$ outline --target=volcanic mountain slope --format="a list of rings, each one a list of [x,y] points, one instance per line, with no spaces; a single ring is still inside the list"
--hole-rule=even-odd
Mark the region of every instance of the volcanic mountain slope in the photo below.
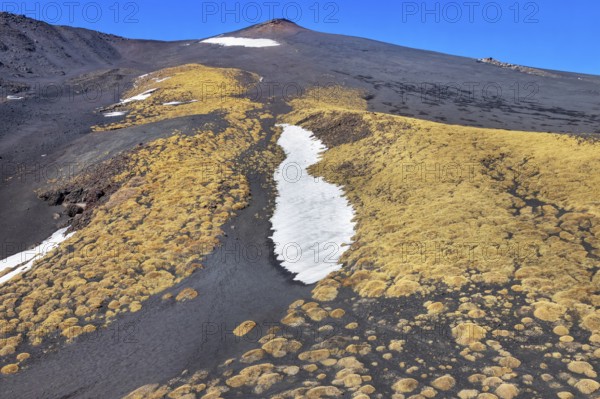
[[[232,96],[225,105],[229,128],[214,136],[208,132],[156,140],[131,154],[126,174],[115,170],[119,190],[95,210],[68,245],[74,256],[62,250],[40,263],[36,270],[2,288],[6,314],[17,313],[23,333],[6,337],[17,361],[2,368],[7,373],[24,369],[3,382],[9,392],[31,398],[50,388],[24,384],[29,378],[55,380],[66,374],[78,374],[51,391],[63,395],[118,397],[137,381],[153,382],[135,390],[128,398],[198,397],[202,398],[407,397],[533,397],[594,397],[600,341],[597,284],[597,207],[594,201],[596,181],[586,171],[598,169],[597,143],[561,135],[474,129],[368,112],[359,92],[336,87],[290,101],[293,112],[279,116],[279,122],[296,123],[312,129],[331,148],[312,172],[343,185],[357,211],[358,233],[344,260],[345,268],[319,283],[309,296],[304,287],[288,286],[274,301],[290,303],[287,314],[265,313],[247,304],[265,305],[270,284],[283,284],[263,268],[256,277],[256,263],[215,254],[203,257],[216,243],[210,234],[223,234],[220,225],[247,204],[246,177],[261,173],[266,180],[280,157],[269,132],[257,128],[260,118],[272,127],[271,115],[258,103]],[[195,75],[246,76],[242,73],[189,65],[153,74],[146,79],[171,75],[161,88],[161,101],[174,99],[184,89],[194,93],[194,84],[178,86]],[[251,205],[233,219],[235,239],[249,240],[256,230],[248,217],[264,204],[263,189],[253,184]],[[157,102],[143,101],[125,131],[170,114],[155,112]],[[133,326],[134,340],[117,346],[102,332],[116,325]],[[434,176],[415,169],[414,165],[451,164],[453,172]],[[214,208],[195,210],[192,200],[204,178],[209,182],[197,201],[214,201]],[[221,173],[198,174],[200,164],[216,161],[224,165]],[[101,361],[74,360],[78,353],[98,355],[104,353]],[[175,241],[167,244],[152,232],[158,227]],[[55,345],[54,327],[71,343]],[[173,192],[179,184],[175,208],[164,208]],[[48,356],[37,352],[49,343],[59,351]],[[189,104],[181,112],[195,112],[206,105]],[[12,303],[15,291],[24,297],[21,304]],[[213,150],[209,158],[202,158],[205,146]],[[185,231],[168,230],[185,222]],[[166,218],[170,223],[152,222],[154,217]],[[32,348],[17,338],[32,340]],[[240,148],[250,157],[238,158]],[[213,313],[216,306],[228,317]],[[165,182],[163,174],[178,177]],[[38,298],[56,298],[42,304]],[[468,167],[457,174],[456,165]],[[54,285],[45,284],[50,274]],[[111,380],[110,386],[97,381]]]
[[[572,133],[597,133],[600,110],[597,98],[600,82],[597,76],[551,71],[545,76],[533,75],[517,70],[501,68],[472,59],[403,47],[361,38],[319,33],[302,28],[288,21],[278,20],[227,34],[242,37],[275,39],[283,45],[269,49],[270,57],[266,60],[255,57],[256,49],[210,46],[194,43],[184,47],[174,47],[164,53],[166,59],[193,62],[200,60],[207,65],[222,67],[237,67],[263,75],[262,96],[292,96],[315,84],[328,85],[340,84],[363,89],[370,110],[453,124],[504,129]]]
[[[220,364],[218,368],[187,369],[164,384],[145,384],[126,398],[198,397],[247,398],[419,398],[423,397],[498,398],[597,397],[600,386],[596,380],[600,354],[597,247],[586,243],[595,242],[598,226],[593,184],[587,177],[586,168],[597,169],[598,144],[555,134],[537,134],[452,126],[365,111],[358,92],[335,89],[292,101],[293,112],[281,118],[282,122],[297,123],[313,130],[331,148],[312,172],[344,186],[357,211],[358,228],[354,243],[344,258],[345,268],[319,283],[309,298],[301,298],[290,305],[287,314],[277,324],[246,320],[235,331],[256,343],[252,349]],[[416,169],[414,165],[452,165],[452,174],[440,170],[435,176]],[[233,344],[241,339],[233,336],[225,341]]]
[[[0,156],[0,169],[2,174],[0,184],[1,217],[6,227],[0,234],[0,242],[7,243],[3,251],[7,255],[23,250],[49,236],[57,228],[51,217],[57,211],[46,206],[40,207],[34,191],[47,180],[67,175],[73,175],[75,170],[80,171],[86,167],[80,160],[70,159],[68,164],[56,165],[56,157],[77,138],[89,132],[89,127],[105,119],[95,111],[100,107],[117,102],[136,77],[155,67],[125,56],[131,49],[130,40],[88,30],[50,25],[24,17],[0,12]],[[134,41],[139,46],[146,46],[149,52],[156,51],[162,44],[150,41]]]
[[[76,71],[67,66],[61,84],[76,82],[84,88],[74,97],[47,101],[25,91],[24,98],[0,104],[6,129],[0,139],[3,161],[59,167],[55,175],[10,172],[2,186],[3,215],[14,222],[1,232],[29,245],[52,234],[57,224],[72,225],[76,234],[26,272],[0,285],[0,382],[3,393],[18,398],[63,397],[152,398],[317,398],[336,397],[412,399],[425,397],[494,398],[596,397],[599,391],[600,323],[598,288],[598,144],[588,137],[558,133],[595,133],[598,78],[558,72],[535,78],[541,90],[538,103],[476,99],[468,101],[447,93],[422,101],[421,83],[469,81],[512,83],[532,76],[463,58],[404,48],[366,40],[313,32],[281,19],[223,36],[276,40],[280,46],[260,48],[226,47],[193,41],[170,43],[114,39],[118,56],[99,66],[93,59]],[[343,269],[312,287],[293,282],[275,257],[269,222],[275,201],[273,173],[285,156],[276,143],[281,131],[278,123],[296,124],[312,130],[330,149],[310,172],[342,186],[356,212],[356,241],[343,256]],[[126,89],[85,102],[86,83],[109,87],[116,82]],[[35,191],[57,208],[48,208],[31,193]],[[61,171],[73,163],[79,167],[67,173]]]
[[[46,77],[61,76],[84,67],[94,66],[98,67],[110,65],[119,59],[120,55],[114,44],[125,39],[83,29],[55,26],[24,17],[2,12],[0,16],[0,40],[1,64],[0,74],[3,78],[22,79],[29,79],[37,77]]]
[[[280,46],[263,49],[209,45],[198,41],[168,42],[130,40],[79,29],[51,26],[41,22],[4,13],[2,17],[6,33],[0,40],[10,42],[6,51],[0,52],[0,86],[3,97],[0,101],[0,153],[3,175],[0,187],[0,198],[5,206],[0,211],[0,216],[10,228],[0,232],[0,241],[17,241],[22,250],[49,236],[56,229],[52,217],[56,210],[42,206],[32,193],[41,183],[40,175],[65,175],[55,169],[56,156],[79,136],[87,134],[90,126],[103,124],[105,118],[96,110],[119,102],[137,76],[163,68],[198,62],[210,66],[240,69],[256,73],[264,79],[252,90],[251,97],[258,101],[286,100],[314,86],[343,85],[362,89],[370,110],[453,124],[504,129],[585,134],[598,132],[600,81],[599,77],[553,71],[550,76],[538,76],[478,62],[472,59],[413,49],[360,38],[314,32],[284,20],[276,20],[231,33],[241,37],[274,39]],[[8,94],[24,98],[18,101],[5,101]],[[19,72],[19,68],[26,64],[34,73]],[[25,48],[13,40],[33,43]]]

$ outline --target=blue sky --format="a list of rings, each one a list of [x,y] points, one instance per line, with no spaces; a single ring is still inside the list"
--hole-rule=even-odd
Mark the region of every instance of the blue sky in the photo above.
[[[305,27],[319,31],[365,37],[406,46],[477,58],[490,56],[503,61],[532,66],[600,75],[600,3],[596,0],[581,0],[570,2],[562,0],[524,1],[511,0],[481,1],[412,1],[394,0],[382,1],[346,0],[340,1],[316,0],[272,1],[268,0],[246,1],[161,0],[27,1],[2,1],[0,7],[4,11],[12,11],[55,24],[78,26],[134,38],[169,40],[202,38],[238,29],[273,18],[286,17]]]

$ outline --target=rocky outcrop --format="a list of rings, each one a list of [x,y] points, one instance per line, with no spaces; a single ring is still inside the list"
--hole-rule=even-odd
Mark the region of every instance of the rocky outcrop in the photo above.
[[[558,75],[539,69],[518,65],[499,61],[491,57],[486,58],[481,58],[476,61],[480,63],[485,63],[499,67],[509,69],[528,74],[547,77],[558,77]]]

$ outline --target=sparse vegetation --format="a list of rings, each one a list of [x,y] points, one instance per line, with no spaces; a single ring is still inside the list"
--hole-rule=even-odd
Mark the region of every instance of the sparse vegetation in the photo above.
[[[532,299],[543,298],[552,302],[536,304],[536,317],[556,322],[569,308],[581,320],[598,317],[595,309],[599,306],[597,262],[599,258],[600,210],[596,197],[599,176],[589,172],[600,167],[597,155],[600,148],[598,144],[563,135],[504,131],[454,126],[367,112],[356,105],[328,103],[321,107],[310,100],[294,101],[295,111],[285,119],[290,123],[302,123],[327,137],[329,129],[339,128],[339,114],[348,116],[361,129],[367,128],[371,133],[368,137],[331,148],[313,171],[344,187],[357,212],[358,224],[356,242],[343,260],[354,270],[345,282],[365,297],[395,296],[415,293],[430,280],[440,280],[450,286],[461,288],[475,283],[492,284],[510,284],[512,290],[527,292]],[[338,120],[333,126],[330,119]]]
[[[367,112],[360,102],[342,100],[326,104],[311,97],[293,101],[294,111],[282,120],[314,130],[331,147],[311,172],[343,186],[356,211],[358,225],[354,243],[343,257],[345,268],[321,281],[313,291],[314,302],[295,301],[281,321],[282,325],[262,337],[256,349],[220,366],[211,379],[216,398],[226,391],[230,398],[267,397],[274,399],[343,397],[396,399],[446,397],[495,399],[596,396],[600,388],[595,367],[600,351],[600,325],[597,266],[599,225],[597,195],[599,161],[598,144],[566,136],[467,128]],[[360,129],[362,133],[343,136],[345,115],[351,122],[347,129]],[[170,393],[187,380],[183,378],[161,387]],[[465,253],[456,251],[466,245]]]
[[[146,299],[176,284],[202,267],[202,257],[213,251],[222,232],[221,227],[231,216],[247,205],[249,190],[247,180],[235,162],[262,137],[260,121],[245,114],[258,109],[258,105],[243,99],[230,97],[234,93],[229,92],[215,108],[221,108],[228,125],[222,134],[199,130],[196,135],[188,136],[177,134],[150,143],[128,155],[129,168],[117,171],[113,179],[120,187],[105,203],[95,208],[88,223],[73,237],[44,259],[38,261],[32,270],[11,280],[0,287],[0,354],[5,364],[23,342],[39,346],[47,336],[58,334],[69,340],[109,323],[121,312],[136,312],[141,310]],[[198,81],[198,75],[243,87],[242,82],[235,81],[242,73],[199,66],[187,66],[165,72],[178,74],[171,81],[175,85]],[[136,109],[141,113],[152,113],[152,105],[140,104]],[[193,298],[192,291],[183,291],[177,300]],[[193,113],[198,109],[177,108],[179,112]]]
[[[190,64],[161,70],[139,79],[136,83],[136,87],[123,95],[126,99],[153,89],[157,89],[150,97],[142,101],[136,101],[114,106],[115,110],[125,110],[129,111],[124,121],[103,126],[96,126],[95,131],[112,130],[195,114],[206,114],[217,111],[221,112],[225,111],[231,120],[242,121],[249,109],[259,109],[260,105],[242,96],[260,80],[258,75],[236,69],[218,68],[213,68],[197,64]],[[182,102],[178,105],[163,105],[174,102]]]

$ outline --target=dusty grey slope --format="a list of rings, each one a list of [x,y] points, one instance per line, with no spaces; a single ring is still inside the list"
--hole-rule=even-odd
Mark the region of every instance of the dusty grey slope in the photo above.
[[[2,12],[0,16],[0,76],[8,80],[17,80],[21,79],[25,81],[40,77],[63,76],[79,68],[104,65],[108,65],[119,60],[120,55],[114,46],[118,41],[126,40],[116,36],[80,29],[49,25],[45,23],[24,17]]]

